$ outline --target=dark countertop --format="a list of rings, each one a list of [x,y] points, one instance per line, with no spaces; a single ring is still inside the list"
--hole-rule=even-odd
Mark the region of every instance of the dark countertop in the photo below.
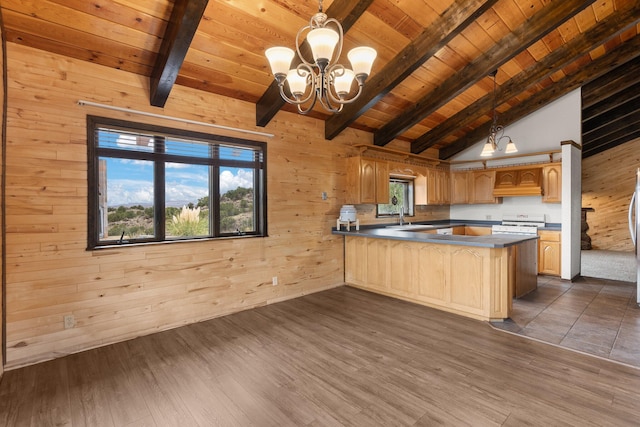
[[[420,242],[428,243],[497,248],[509,247],[528,240],[538,239],[538,236],[506,235],[502,234],[481,236],[451,235],[432,234],[415,231],[400,230],[384,226],[366,227],[361,226],[359,231],[355,231],[355,226],[352,226],[350,232],[343,229],[338,230],[333,228],[331,233],[342,235],[356,237],[362,237]],[[480,225],[472,222],[456,222],[447,223],[413,224],[421,230],[444,228],[457,225]]]
[[[415,222],[406,221],[408,225],[419,225],[424,227],[424,229],[435,229],[452,227],[457,226],[467,226],[490,227],[493,225],[499,225],[502,221],[480,220],[433,220],[426,222],[423,221]],[[539,230],[561,231],[561,223],[546,223],[544,227],[539,227]],[[365,229],[382,228],[397,225],[397,223],[390,223],[388,224],[374,224],[362,225],[360,226],[361,230]]]

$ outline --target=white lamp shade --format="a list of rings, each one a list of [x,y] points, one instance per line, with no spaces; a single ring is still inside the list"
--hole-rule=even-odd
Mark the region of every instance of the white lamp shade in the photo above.
[[[505,153],[509,154],[518,152],[518,150],[514,142],[510,139],[507,145],[506,146]]]
[[[349,51],[348,58],[352,65],[353,71],[356,75],[363,74],[370,75],[373,62],[376,58],[377,54],[376,50],[370,47],[362,46],[364,47],[357,47]]]
[[[348,69],[344,69],[344,73],[342,75],[334,77],[334,85],[335,91],[339,94],[348,94],[350,91],[352,83],[354,79],[354,72]]]
[[[485,157],[490,156],[492,155],[494,151],[494,147],[493,146],[490,142],[486,142],[483,147],[482,151],[480,155],[481,157]]]
[[[292,49],[284,47],[273,47],[266,50],[265,54],[270,64],[273,75],[280,74],[287,74],[289,70],[290,66],[292,60],[294,55],[294,51]]]
[[[306,90],[307,84],[307,80],[308,72],[304,70],[292,69],[287,72],[287,78],[286,80],[289,86],[291,93],[295,96],[304,94]]]
[[[321,58],[331,61],[335,47],[338,42],[339,36],[337,32],[328,28],[317,28],[310,31],[307,36],[307,40],[311,48],[315,62],[316,61]]]

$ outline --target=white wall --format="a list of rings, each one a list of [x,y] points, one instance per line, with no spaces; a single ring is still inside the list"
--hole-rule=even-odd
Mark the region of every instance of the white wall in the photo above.
[[[540,197],[505,197],[502,204],[494,205],[453,205],[449,212],[452,219],[500,220],[504,214],[545,214],[545,221],[549,223],[561,223],[563,232],[562,239],[562,279],[571,279],[579,273],[580,263],[580,204],[579,197],[581,188],[580,181],[581,166],[580,161],[580,150],[567,148],[563,152],[567,158],[557,154],[555,158],[563,158],[563,204],[543,204]],[[581,90],[577,89],[513,124],[505,128],[505,134],[511,137],[519,150],[518,154],[534,153],[544,151],[561,150],[561,141],[574,141],[581,146]],[[523,163],[545,161],[544,156],[527,157],[500,161],[506,154],[502,151],[497,151],[487,163],[487,167]],[[485,140],[478,142],[450,160],[456,161],[479,160]],[[482,163],[459,165],[453,168],[480,167]]]
[[[505,134],[511,137],[519,150],[518,154],[539,152],[549,150],[560,150],[560,141],[571,140],[581,144],[581,91],[577,89],[522,119],[506,127]],[[480,155],[485,139],[472,146],[451,159],[455,161],[480,159]],[[498,151],[491,158],[499,158],[505,156],[504,152]],[[498,114],[498,124],[501,118]],[[530,160],[520,160],[525,163]],[[510,162],[514,163],[517,159]]]
[[[562,279],[570,280],[579,275],[580,271],[581,255],[581,163],[581,149],[576,147],[570,143],[565,143],[562,147],[563,153],[562,176],[562,222],[563,232],[561,238],[561,275]]]
[[[516,214],[545,215],[545,222],[561,224],[562,220],[561,204],[556,203],[552,204],[541,202],[541,196],[532,196],[528,197],[504,197],[502,204],[464,205],[451,205],[450,214],[451,219],[491,221],[497,221],[501,220],[503,215]]]
[[[505,134],[512,138],[518,148],[518,154],[534,153],[544,151],[561,150],[561,141],[570,140],[581,143],[581,97],[579,89],[568,94],[509,126],[505,130]],[[545,221],[551,223],[562,223],[561,204],[554,204],[542,203],[540,196],[532,197],[503,197],[503,204],[491,205],[452,205],[450,211],[450,218],[457,219],[487,220],[487,215],[491,216],[490,220],[500,220],[504,214],[518,214],[525,213],[545,215]],[[508,164],[548,161],[548,156],[539,156],[499,160],[506,155],[502,151],[498,151],[490,158],[481,158],[487,161],[487,167],[492,167]],[[478,142],[450,160],[454,161],[481,160],[480,154],[485,140]],[[481,167],[481,163],[475,163],[452,166],[453,169],[460,168]],[[562,158],[559,153],[554,159]]]

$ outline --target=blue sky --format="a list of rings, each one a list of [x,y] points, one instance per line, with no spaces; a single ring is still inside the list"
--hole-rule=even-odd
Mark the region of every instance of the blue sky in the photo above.
[[[153,168],[151,162],[134,160],[108,158],[107,163],[107,187],[108,206],[115,206],[135,204],[151,205],[153,201]],[[190,202],[196,203],[200,199],[208,194],[208,182],[207,167],[196,165],[173,164],[167,164],[166,171],[166,196],[167,204],[173,206],[180,206]],[[253,182],[252,170],[229,168],[222,168],[220,176],[221,194],[238,187],[253,187]]]
[[[153,205],[153,163],[149,161],[111,158],[105,158],[107,162],[107,203],[110,207],[130,204]],[[166,198],[167,206],[181,206],[188,203],[197,203],[198,199],[208,195],[208,167],[199,165],[172,163],[168,163],[165,170]],[[106,131],[100,133],[100,146],[138,151],[149,152],[153,150],[153,137],[138,136]],[[249,188],[253,186],[253,173],[252,169],[222,168],[220,175],[220,188],[221,194],[241,186]],[[165,143],[169,152],[208,158],[209,146],[205,143],[194,141],[180,141],[167,139]],[[254,150],[220,146],[220,157],[228,159],[251,160]]]

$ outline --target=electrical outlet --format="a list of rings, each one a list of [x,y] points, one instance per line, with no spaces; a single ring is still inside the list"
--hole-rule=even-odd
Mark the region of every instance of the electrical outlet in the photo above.
[[[64,318],[64,329],[70,329],[75,327],[76,325],[76,323],[74,315],[70,314],[72,315],[65,315]]]
[[[486,215],[486,220],[491,220],[492,218],[492,216],[490,215]]]
[[[277,276],[273,276],[272,279],[272,285],[274,286],[278,285],[278,278]]]

